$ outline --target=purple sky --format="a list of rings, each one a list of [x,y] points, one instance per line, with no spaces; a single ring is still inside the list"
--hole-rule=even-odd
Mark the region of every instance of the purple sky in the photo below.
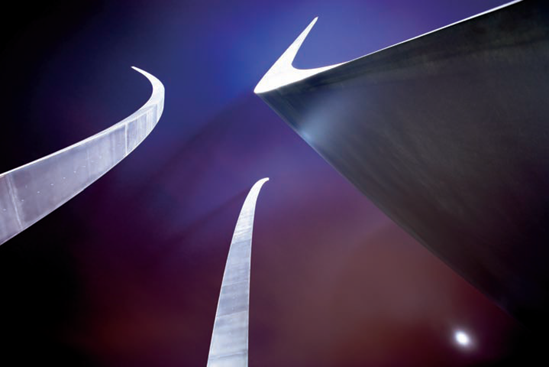
[[[157,76],[166,86],[166,110],[155,130],[133,154],[87,190],[47,218],[0,247],[0,288],[3,292],[0,310],[0,330],[7,352],[0,354],[1,366],[15,356],[24,366],[39,361],[75,366],[205,366],[224,264],[237,216],[249,188],[262,177],[271,177],[259,197],[253,243],[250,333],[250,366],[478,366],[502,364],[512,354],[524,353],[521,347],[528,336],[522,327],[399,228],[324,161],[254,94],[253,87],[284,50],[316,15],[320,18],[296,60],[297,67],[315,67],[352,59],[497,6],[505,1],[383,0],[323,2],[261,1],[125,1],[62,3],[57,6],[42,5],[29,11],[23,3],[12,14],[16,27],[4,25],[1,62],[4,73],[2,96],[6,113],[0,138],[1,173],[64,147],[117,122],[143,104],[151,91],[145,79],[130,69],[133,64]],[[468,348],[459,347],[453,338],[456,330],[468,331],[474,343]]]

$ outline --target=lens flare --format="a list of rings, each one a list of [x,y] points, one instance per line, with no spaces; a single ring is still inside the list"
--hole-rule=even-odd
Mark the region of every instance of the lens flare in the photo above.
[[[462,331],[456,331],[454,335],[455,341],[461,346],[466,347],[470,345],[471,343],[471,339],[468,334]]]

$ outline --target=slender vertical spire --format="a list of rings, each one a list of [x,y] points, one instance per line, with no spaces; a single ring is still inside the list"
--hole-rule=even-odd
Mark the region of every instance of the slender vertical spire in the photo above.
[[[249,314],[250,266],[253,225],[256,202],[262,185],[270,179],[264,178],[256,183],[251,189],[244,203],[239,216],[232,239],[223,278],[213,330],[207,366],[212,367],[246,367],[248,363],[248,336]]]

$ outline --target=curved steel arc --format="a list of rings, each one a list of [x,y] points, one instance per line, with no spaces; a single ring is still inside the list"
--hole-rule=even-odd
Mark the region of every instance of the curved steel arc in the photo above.
[[[264,178],[256,183],[251,189],[244,203],[239,216],[231,243],[224,273],[212,336],[207,367],[245,367],[248,363],[248,340],[250,269],[252,237],[255,208],[258,196],[262,186],[269,178]]]
[[[0,175],[0,245],[41,219],[75,196],[99,178],[122,160],[142,142],[155,126],[162,115],[164,103],[164,86],[156,77],[140,69],[132,68],[146,77],[152,85],[152,94],[148,101],[134,113],[116,124],[90,137],[68,147]]]
[[[372,54],[365,55],[355,59],[340,63],[323,67],[311,69],[297,69],[292,64],[297,54],[303,43],[317,21],[319,17],[316,17],[288,48],[267,72],[254,89],[254,94],[263,94],[285,86],[294,83],[298,82],[321,73],[355,61],[371,55]],[[374,52],[378,53],[390,48],[406,43],[455,25],[484,15],[523,1],[524,0],[515,0],[489,10],[429,32]]]

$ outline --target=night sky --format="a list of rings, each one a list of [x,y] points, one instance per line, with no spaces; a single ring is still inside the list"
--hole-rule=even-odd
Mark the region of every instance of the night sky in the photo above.
[[[7,171],[74,143],[116,123],[136,110],[148,99],[151,89],[148,81],[129,67],[138,66],[159,78],[166,87],[165,111],[159,123],[142,145],[104,177],[55,212],[0,247],[0,366],[45,365],[135,367],[205,366],[226,256],[237,217],[247,192],[258,179],[271,177],[259,196],[253,239],[249,366],[471,366],[514,365],[535,352],[529,345],[535,337],[397,226],[308,146],[252,91],[257,82],[315,16],[320,18],[294,63],[305,69],[350,60],[505,3],[501,0],[479,0],[251,1],[79,1],[30,5],[21,1],[3,15],[0,64],[2,69],[0,155],[0,172]],[[459,329],[469,334],[472,344],[463,348],[453,338]]]

